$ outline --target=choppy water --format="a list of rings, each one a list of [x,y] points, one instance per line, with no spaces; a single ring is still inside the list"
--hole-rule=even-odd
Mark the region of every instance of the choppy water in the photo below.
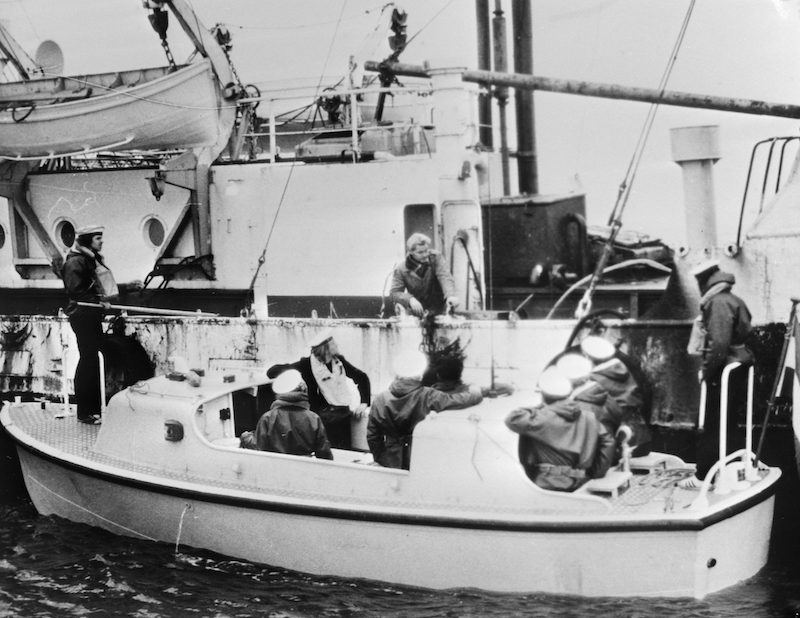
[[[800,484],[792,467],[783,467],[785,474],[778,496],[770,562],[760,574],[746,582],[698,601],[689,599],[642,599],[584,598],[550,595],[509,595],[466,590],[437,592],[356,580],[309,576],[181,547],[178,553],[172,545],[130,539],[57,518],[39,516],[23,491],[8,491],[8,470],[0,480],[0,590],[0,618],[87,616],[151,618],[198,617],[202,618],[267,617],[273,618],[366,617],[502,617],[551,618],[559,616],[605,618],[711,618],[715,617],[800,618]]]

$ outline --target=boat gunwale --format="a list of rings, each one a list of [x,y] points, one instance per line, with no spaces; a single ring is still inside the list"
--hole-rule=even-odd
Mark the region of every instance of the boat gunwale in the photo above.
[[[179,486],[165,482],[142,480],[98,469],[59,457],[23,440],[22,436],[29,437],[32,442],[39,442],[14,425],[6,410],[1,410],[0,417],[5,429],[16,444],[34,456],[77,473],[111,483],[168,496],[242,508],[312,517],[400,525],[512,532],[569,534],[583,533],[687,531],[697,532],[738,515],[774,497],[781,471],[773,467],[757,492],[726,506],[710,506],[706,515],[689,518],[685,516],[651,518],[610,515],[598,517],[595,513],[570,520],[559,512],[557,520],[539,518],[535,521],[515,521],[481,518],[454,517],[406,512],[398,514],[396,505],[378,510],[373,507],[361,506],[357,509],[309,504],[307,500],[290,502],[285,499],[255,498],[240,490],[232,490],[212,492],[190,486],[198,484],[184,481]]]

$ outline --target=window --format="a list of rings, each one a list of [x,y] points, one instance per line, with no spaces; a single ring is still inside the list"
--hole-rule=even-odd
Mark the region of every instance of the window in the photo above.
[[[61,220],[56,225],[56,236],[63,248],[69,248],[74,244],[75,238],[75,228],[73,223],[67,220]]]
[[[164,242],[166,235],[166,231],[163,223],[157,217],[151,217],[146,220],[143,227],[144,239],[148,243],[153,247],[160,247]]]

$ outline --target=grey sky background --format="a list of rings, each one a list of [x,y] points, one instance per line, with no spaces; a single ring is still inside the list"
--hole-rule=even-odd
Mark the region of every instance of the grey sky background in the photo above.
[[[288,79],[326,85],[346,74],[349,55],[380,60],[389,53],[379,25],[386,22],[391,8],[377,0],[190,0],[205,26],[226,23],[233,37],[232,59],[242,80],[268,90]],[[532,0],[535,74],[542,76],[653,88],[658,87],[691,0]],[[796,0],[698,0],[667,89],[678,91],[800,104],[800,11]],[[734,237],[751,151],[756,141],[775,135],[798,135],[799,121],[664,106],[659,109],[624,217],[625,226],[680,245],[684,238],[683,189],[679,167],[670,160],[669,129],[675,126],[720,125],[722,158],[714,168],[720,243]],[[541,192],[586,191],[589,224],[605,224],[630,161],[648,111],[647,105],[537,92],[535,99]],[[43,40],[55,40],[63,50],[67,75],[165,65],[164,54],[140,0],[0,0],[0,17],[31,56]],[[408,0],[396,3],[408,12],[408,34],[415,37],[400,59],[407,63],[460,64],[477,68],[474,0]],[[169,32],[173,53],[180,63],[192,50],[174,19]],[[752,201],[745,221],[754,218],[757,201]],[[510,2],[503,3],[511,32]]]

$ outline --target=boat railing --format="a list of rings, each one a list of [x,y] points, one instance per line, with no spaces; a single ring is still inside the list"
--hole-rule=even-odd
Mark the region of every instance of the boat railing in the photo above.
[[[716,475],[713,492],[717,495],[726,495],[735,490],[747,489],[751,483],[759,478],[754,465],[755,455],[752,444],[754,384],[754,366],[749,366],[747,373],[746,431],[745,447],[730,454],[727,453],[727,438],[729,387],[731,372],[743,365],[739,362],[734,362],[725,366],[722,373],[721,382],[719,433],[719,459],[710,469],[703,480],[699,496],[692,504],[692,508],[705,508],[708,504],[707,494]],[[701,396],[698,429],[704,429],[707,395],[707,385],[704,380],[701,384]],[[741,460],[741,465],[735,464],[736,460]],[[740,470],[743,478],[739,479]]]

